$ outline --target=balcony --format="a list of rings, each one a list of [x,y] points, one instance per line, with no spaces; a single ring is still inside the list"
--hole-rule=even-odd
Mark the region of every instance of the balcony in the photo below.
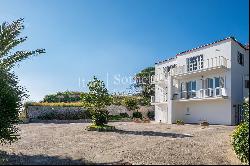
[[[151,103],[152,105],[157,104],[166,104],[167,102],[167,95],[162,95],[162,96],[155,98],[155,96],[151,96]]]
[[[187,65],[178,66],[178,67],[171,69],[169,74],[172,76],[174,76],[176,78],[180,77],[182,78],[186,76],[187,77],[189,77],[190,74],[194,75],[196,74],[200,74],[206,72],[208,73],[217,72],[220,70],[223,70],[228,69],[228,59],[222,56],[217,56],[219,57],[210,58],[203,61],[199,62],[198,63],[196,66],[197,69],[196,70],[189,70],[188,72],[187,67],[188,69]],[[191,63],[189,67],[192,69],[193,67],[193,66]]]
[[[168,75],[169,74],[162,73],[160,74],[152,75],[151,78],[151,84],[161,83],[165,83],[167,81]]]
[[[216,87],[218,88],[213,88],[201,89],[197,91],[191,91],[187,92],[187,91],[178,92],[173,94],[173,100],[181,101],[196,100],[216,99],[220,99],[219,98],[223,99],[227,99],[228,97],[227,90],[224,88]]]

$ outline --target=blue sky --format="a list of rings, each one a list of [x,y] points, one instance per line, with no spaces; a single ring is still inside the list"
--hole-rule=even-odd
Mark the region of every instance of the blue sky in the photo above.
[[[84,84],[95,75],[106,82],[110,91],[125,91],[129,86],[129,77],[131,77],[137,72],[146,67],[151,66],[156,62],[172,57],[178,53],[207,43],[230,36],[235,36],[235,38],[244,44],[249,42],[249,0],[21,0],[0,0],[0,24],[4,21],[12,21],[21,17],[25,18],[25,23],[26,27],[23,34],[29,36],[28,41],[18,48],[27,49],[45,48],[47,53],[41,56],[31,58],[19,64],[14,70],[19,77],[21,83],[29,92],[30,96],[29,100],[36,101],[40,100],[47,94],[66,90],[83,91],[87,90]]]

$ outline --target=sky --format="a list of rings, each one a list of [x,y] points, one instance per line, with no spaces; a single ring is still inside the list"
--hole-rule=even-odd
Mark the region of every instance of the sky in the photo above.
[[[132,81],[131,78],[141,70],[147,67],[154,66],[155,62],[170,58],[180,52],[230,36],[234,36],[239,41],[244,44],[249,42],[249,0],[10,0],[0,0],[0,23],[5,21],[10,22],[20,18],[24,18],[25,28],[22,35],[28,36],[28,40],[16,49],[33,50],[39,48],[46,48],[46,54],[31,58],[20,63],[13,70],[19,78],[20,84],[26,88],[29,92],[29,101],[41,101],[45,95],[54,93],[60,91],[87,91],[86,83],[93,78],[94,75],[105,82],[107,87],[110,92],[127,92]]]

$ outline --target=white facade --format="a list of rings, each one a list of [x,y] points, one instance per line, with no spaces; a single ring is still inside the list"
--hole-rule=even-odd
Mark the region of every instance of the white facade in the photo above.
[[[235,117],[237,109],[237,105],[242,103],[244,97],[248,97],[248,89],[246,84],[249,84],[249,50],[244,46],[231,37],[203,46],[179,54],[174,58],[155,64],[155,75],[151,78],[151,82],[155,85],[155,96],[152,95],[151,102],[155,107],[155,121],[172,124],[176,122],[176,120],[182,120],[186,123],[198,123],[205,120],[212,124],[217,124],[234,125],[236,121]]]

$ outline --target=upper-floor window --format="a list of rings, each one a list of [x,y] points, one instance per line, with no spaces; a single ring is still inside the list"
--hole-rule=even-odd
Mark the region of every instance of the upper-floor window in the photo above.
[[[244,54],[243,54],[239,52],[238,51],[237,60],[240,65],[244,66]]]
[[[187,71],[193,71],[198,70],[203,68],[203,55],[197,55],[199,56],[195,56],[193,57],[187,58]]]

